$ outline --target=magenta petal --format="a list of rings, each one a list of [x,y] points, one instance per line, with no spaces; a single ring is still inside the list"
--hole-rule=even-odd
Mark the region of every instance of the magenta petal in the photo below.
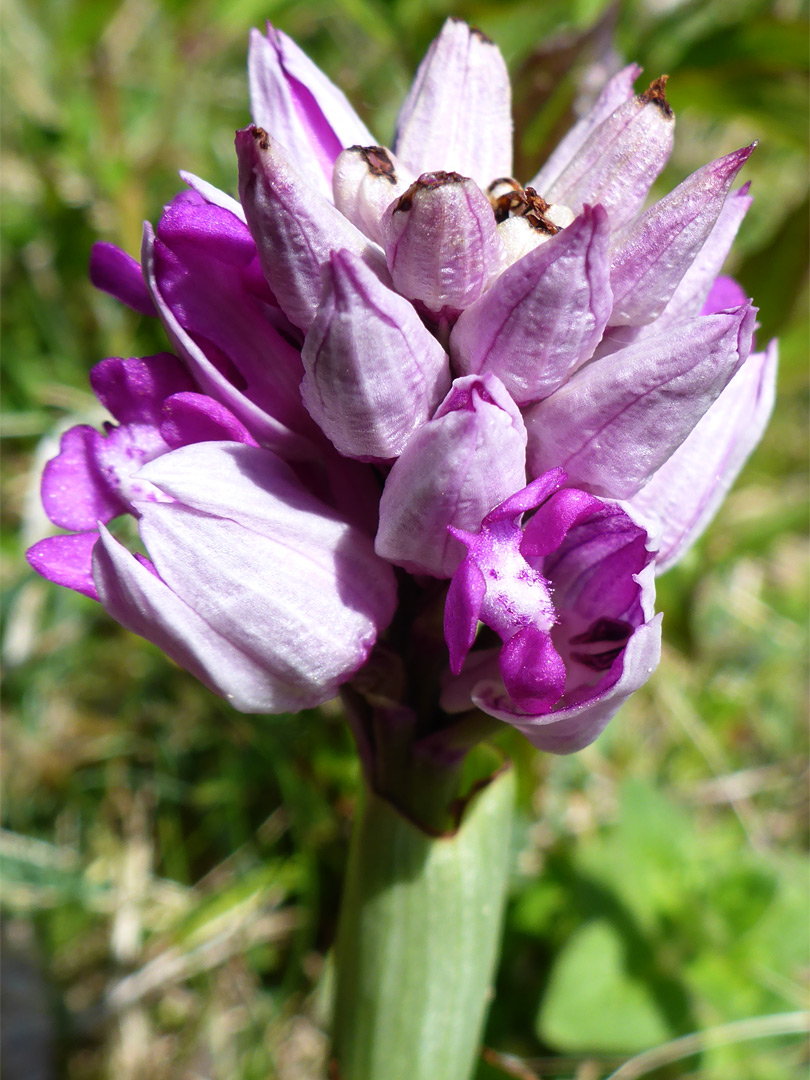
[[[502,502],[484,517],[482,524],[489,525],[501,520],[518,517],[528,511],[535,509],[564,483],[567,478],[566,473],[561,468],[554,468],[538,477],[522,489]]]
[[[225,406],[202,394],[185,392],[173,395],[164,402],[160,427],[160,435],[172,449],[197,442],[212,441],[232,441],[254,446],[258,445],[245,427]]]
[[[564,662],[555,648],[550,635],[529,624],[506,642],[501,652],[500,668],[506,690],[517,707],[527,713],[548,712],[562,696],[566,680],[566,670]]]
[[[127,511],[128,507],[111,487],[100,468],[98,454],[104,439],[96,430],[86,425],[70,428],[61,438],[59,454],[46,464],[42,478],[41,493],[44,509],[51,521],[63,528],[75,530],[93,529],[99,520],[106,522]]]
[[[662,615],[658,615],[637,629],[624,650],[621,676],[606,692],[597,697],[535,717],[524,718],[504,708],[505,702],[491,683],[480,685],[473,694],[474,703],[488,713],[513,724],[537,748],[549,753],[568,754],[580,750],[594,741],[626,700],[647,681],[657,666],[660,656]]]
[[[505,689],[503,665],[500,679],[487,653],[467,666],[455,686],[449,682],[442,698],[455,709],[463,708],[465,693],[482,710],[517,727],[540,749],[564,754],[582,748],[597,737],[620,705],[649,677],[658,661],[660,650],[660,617],[654,617],[654,569],[645,531],[616,504],[601,504],[601,508],[572,527],[557,550],[542,561],[543,573],[548,577],[558,622],[550,629],[553,643],[566,668],[565,692],[556,706],[541,706],[539,700],[529,709],[520,708]],[[527,650],[527,667],[531,677],[531,664]]]
[[[302,434],[316,434],[301,403],[299,388],[303,373],[298,350],[292,343],[297,334],[278,308],[275,300],[261,274],[255,246],[247,226],[221,207],[204,204],[172,206],[161,217],[154,246],[153,269],[161,300],[171,309],[178,323],[215,365],[244,396],[285,425]]]
[[[443,704],[454,712],[465,707],[465,697],[489,713],[519,726],[529,721],[543,723],[542,716],[605,700],[624,677],[627,647],[653,617],[654,583],[647,533],[619,506],[571,489],[556,492],[543,502],[523,533],[518,516],[507,517],[504,510],[509,502],[527,503],[531,489],[541,498],[537,480],[488,515],[477,534],[451,530],[469,551],[451,582],[445,616],[446,631],[455,681],[444,685]],[[460,669],[474,638],[476,618],[495,631],[504,643],[496,670],[491,650],[476,654]],[[540,479],[547,487],[560,479],[560,469]],[[588,740],[598,735],[598,722],[588,728]],[[645,676],[633,665],[633,678]],[[478,569],[479,577],[472,576],[471,567]]]
[[[678,448],[747,357],[750,348],[756,309],[746,306],[727,313],[700,317],[673,328],[670,332],[629,347],[582,368],[557,393],[527,410],[526,421],[529,438],[528,458],[530,473],[538,474],[557,464],[567,471],[570,483],[599,495],[614,498],[630,498]]]
[[[176,351],[181,354],[200,388],[210,396],[222,402],[248,429],[262,443],[291,459],[307,459],[317,455],[317,450],[311,439],[293,429],[246,394],[241,386],[236,385],[227,369],[227,365],[217,365],[181,324],[174,310],[161,293],[156,270],[155,241],[151,228],[147,225],[144,232],[143,263],[146,275],[168,337]],[[255,350],[258,343],[255,339],[251,345],[245,338],[245,344]],[[268,408],[274,406],[268,387]],[[307,420],[305,412],[301,405],[301,413]]]
[[[632,219],[641,207],[653,182],[664,167],[672,149],[674,128],[673,114],[664,96],[662,81],[658,80],[649,90],[622,105],[597,127],[593,131],[561,174],[547,190],[539,193],[550,203],[567,205],[576,215],[580,213],[584,205],[601,203],[608,212],[612,228],[618,228]]]
[[[444,633],[449,650],[450,668],[455,675],[459,673],[466,657],[475,640],[478,620],[486,591],[486,584],[482,572],[472,560],[466,558],[459,566],[450,583],[445,604]]]
[[[154,317],[157,313],[141,272],[140,264],[131,256],[115,245],[107,242],[97,242],[92,246],[89,270],[90,279],[95,287],[110,294],[131,308],[145,315]]]
[[[409,299],[418,302],[434,316],[446,311],[453,316],[475,301],[497,276],[503,267],[504,255],[493,211],[488,199],[474,182],[456,173],[434,172],[423,174],[401,197],[389,206],[382,218],[381,227],[388,267],[396,289]]]
[[[200,195],[204,202],[227,210],[245,224],[245,215],[240,203],[234,198],[198,176],[185,170],[180,170],[179,174],[182,180],[196,193]]]
[[[323,196],[313,189],[294,167],[282,145],[261,128],[251,127],[237,132],[236,145],[239,167],[240,196],[257,249],[264,276],[282,309],[293,324],[305,330],[311,325],[321,297],[321,271],[332,252],[345,248],[361,258],[385,281],[388,277],[382,253]]]
[[[714,282],[704,304],[701,315],[714,314],[736,308],[745,303],[747,298],[745,290],[732,278],[725,276],[720,276]]]
[[[614,296],[614,309],[610,317],[610,325],[639,325],[651,322],[662,312],[708,237],[720,213],[734,178],[752,153],[753,145],[714,161],[700,169],[613,238],[610,281]]]
[[[92,551],[99,538],[98,532],[85,532],[68,535],[62,535],[45,538],[32,546],[26,553],[27,560],[35,571],[52,582],[72,589],[95,600],[99,599],[92,575]]]
[[[450,351],[457,368],[464,373],[492,372],[500,378],[518,404],[527,404],[552,394],[582,362],[591,356],[600,340],[613,305],[609,279],[608,248],[609,227],[605,210],[587,208],[570,226],[508,268],[481,297],[460,316],[451,334]]]
[[[159,239],[171,249],[187,260],[198,254],[234,267],[247,267],[256,256],[256,248],[246,224],[229,210],[220,206],[183,203],[175,203],[165,208],[160,220],[157,232]]]
[[[169,352],[152,356],[125,359],[116,357],[104,359],[90,371],[90,383],[98,399],[121,424],[137,423],[157,426],[160,420],[163,401],[172,394],[195,389],[194,382],[179,360]]]
[[[556,550],[562,542],[566,534],[578,523],[596,512],[602,505],[599,499],[579,489],[566,488],[551,495],[545,503],[538,508],[525,527],[523,540],[520,549],[525,558],[545,556]]]
[[[633,98],[633,84],[641,73],[641,68],[635,64],[630,64],[611,78],[605,86],[591,109],[571,129],[563,138],[542,168],[528,183],[543,196],[596,128],[605,121],[622,105]]]
[[[485,187],[497,178],[512,175],[512,141],[511,90],[507,69],[497,46],[477,30],[456,19],[448,19],[421,64],[398,116],[395,147],[398,157],[415,173],[439,170],[457,170]]]

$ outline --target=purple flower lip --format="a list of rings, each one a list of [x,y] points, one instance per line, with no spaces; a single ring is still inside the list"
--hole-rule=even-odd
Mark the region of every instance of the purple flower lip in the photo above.
[[[539,477],[486,515],[476,534],[450,527],[451,534],[468,549],[452,579],[445,611],[445,629],[452,673],[470,685],[467,691],[479,707],[521,727],[537,745],[576,748],[595,737],[624,698],[646,679],[651,658],[656,657],[660,623],[652,619],[654,588],[650,573],[653,557],[646,532],[621,509],[575,488],[563,487],[568,477],[560,468]],[[496,632],[503,642],[501,649],[472,652],[479,620]],[[641,663],[635,656],[635,639],[646,642]],[[525,524],[523,514],[535,511]]]

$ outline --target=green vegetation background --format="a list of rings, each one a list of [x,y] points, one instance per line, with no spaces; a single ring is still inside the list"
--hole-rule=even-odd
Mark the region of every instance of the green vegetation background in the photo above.
[[[553,759],[504,734],[521,770],[521,797],[504,952],[479,1076],[599,1078],[630,1054],[693,1031],[807,1007],[806,661],[807,9],[799,0],[658,0],[607,7],[603,0],[496,0],[452,4],[444,0],[122,0],[5,0],[3,18],[4,521],[2,534],[5,689],[2,878],[5,1076],[90,1078],[193,1077],[304,1080],[322,1076],[322,975],[333,934],[358,773],[351,742],[337,712],[267,718],[236,715],[148,645],[115,626],[94,603],[34,578],[21,552],[47,529],[37,498],[37,475],[64,427],[101,418],[86,381],[90,366],[107,355],[141,355],[163,348],[157,328],[93,291],[85,278],[89,247],[99,237],[138,252],[142,219],[156,219],[185,167],[233,191],[232,133],[249,119],[244,65],[247,30],[267,16],[296,39],[347,92],[383,142],[390,138],[396,107],[425,48],[448,12],[474,22],[499,42],[514,75],[520,175],[529,176],[566,125],[588,60],[608,57],[612,32],[619,55],[641,62],[649,79],[665,71],[678,120],[677,146],[661,186],[668,189],[704,162],[758,138],[760,145],[746,170],[757,199],[736,246],[732,269],[761,306],[760,346],[778,331],[782,344],[779,402],[769,432],[702,543],[659,584],[666,648],[660,669],[595,746],[569,759]],[[806,1044],[786,1036],[707,1050],[655,1076],[789,1080],[807,1059]]]

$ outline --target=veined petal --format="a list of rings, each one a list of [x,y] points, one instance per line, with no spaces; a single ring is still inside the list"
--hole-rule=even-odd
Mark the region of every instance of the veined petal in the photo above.
[[[371,242],[328,201],[310,186],[292,165],[281,145],[261,128],[252,127],[237,132],[236,145],[239,162],[240,196],[266,280],[285,313],[294,325],[307,330],[314,318],[321,295],[321,270],[334,250],[346,249],[363,259],[384,281],[388,278],[381,249]]]
[[[548,190],[539,192],[549,203],[563,204],[578,214],[585,204],[602,204],[609,213],[612,229],[619,228],[634,217],[642,205],[653,182],[666,164],[672,148],[674,129],[674,116],[664,94],[664,79],[652,83],[649,89],[619,107],[593,131],[558,178]]]
[[[413,432],[426,421],[450,388],[449,360],[438,342],[426,329],[409,302],[385,286],[361,260],[346,250],[333,254],[325,272],[324,296],[302,350],[305,375],[301,390],[306,408],[341,454],[363,460],[388,460],[399,455]]]
[[[582,362],[591,356],[600,339],[612,307],[608,261],[608,220],[602,207],[586,208],[575,222],[505,271],[487,292],[461,314],[451,333],[450,350],[457,369],[465,373],[492,372],[498,376],[519,406],[547,397],[557,389]]]
[[[335,163],[333,178],[333,193],[336,206],[352,223],[374,242],[382,245],[383,239],[380,224],[384,212],[391,203],[405,192],[415,179],[412,173],[399,162],[390,151],[383,147],[355,145],[343,150]]]
[[[754,144],[705,165],[613,238],[611,244],[611,285],[614,296],[614,309],[610,317],[610,324],[639,325],[649,323],[660,315],[710,234],[716,222],[735,177],[754,149]]]
[[[385,211],[381,224],[388,267],[397,290],[435,316],[448,312],[454,316],[475,301],[501,272],[504,256],[493,211],[488,199],[474,182],[456,173],[437,172],[424,174]]]
[[[661,573],[676,563],[707,527],[749,456],[761,438],[773,411],[778,350],[773,340],[764,353],[752,354],[682,444],[629,503],[632,512],[642,520],[650,520],[661,530],[660,548],[656,558],[657,573]]]
[[[310,559],[319,558],[323,566],[347,575],[346,585],[363,596],[365,605],[377,612],[381,624],[386,621],[393,577],[389,568],[373,554],[371,540],[345,521],[338,513],[306,489],[290,466],[270,451],[236,443],[208,441],[186,446],[151,462],[139,475],[176,501],[195,511],[209,516],[227,518],[244,528],[273,538],[280,546],[301,547]],[[365,584],[360,589],[351,582],[354,574],[364,576]]]
[[[268,130],[286,147],[297,167],[319,193],[331,201],[333,164],[343,148],[356,143],[371,144],[374,140],[344,95],[288,36],[268,23],[266,37],[256,30],[251,31],[248,58],[248,69],[252,116],[255,124]]]
[[[349,550],[355,539],[368,544],[367,538],[345,526],[330,546],[322,549],[302,530],[294,543],[246,529],[228,519],[201,514],[179,504],[153,504],[145,510],[141,523],[142,535],[159,572],[172,590],[225,639],[281,686],[280,698],[259,708],[274,711],[315,706],[334,696],[338,686],[364,664],[379,631],[393,614],[394,581],[390,569],[371,555],[368,564]],[[386,596],[370,596],[365,574],[372,575]],[[382,581],[380,570],[390,575],[390,580]],[[366,603],[369,599],[376,606],[369,611]]]
[[[417,174],[425,171],[457,170],[485,187],[499,176],[512,176],[512,143],[511,88],[505,64],[497,46],[478,30],[452,18],[447,20],[422,62],[398,116],[395,149],[398,157]]]
[[[154,317],[157,313],[143,277],[139,263],[134,258],[112,243],[95,242],[91,250],[89,273],[90,279],[95,287],[111,295],[126,305],[142,314]]]
[[[388,475],[380,504],[380,523],[375,544],[376,553],[414,573],[427,573],[437,577],[451,577],[464,554],[463,544],[447,532],[448,525],[466,531],[477,529],[486,513],[525,484],[525,429],[520,413],[498,378],[487,374],[457,379],[433,418],[416,431]]]
[[[536,475],[557,464],[567,471],[570,484],[610,498],[628,498],[636,493],[681,444],[745,360],[750,349],[756,311],[749,305],[730,312],[699,317],[672,329],[670,333],[631,346],[584,367],[551,397],[531,408],[525,416],[529,438],[528,458],[530,474]]]
[[[226,698],[233,707],[245,712],[276,712],[301,709],[313,703],[304,688],[268,669],[261,659],[251,655],[220,633],[183,600],[154,572],[132,555],[104,529],[94,554],[94,576],[100,600],[108,613],[127,629],[149,640],[212,690]]]
[[[45,538],[32,546],[26,553],[26,558],[34,570],[42,576],[55,583],[72,589],[95,600],[99,599],[92,575],[92,551],[99,538],[98,531],[92,531]]]
[[[303,489],[291,469],[268,451],[239,444],[206,442],[179,449],[152,463],[143,476],[177,501],[141,505],[141,534],[158,572],[167,585],[221,635],[284,682],[298,686],[299,695],[313,705],[333,695],[338,684],[363,664],[378,632],[391,620],[395,601],[395,583],[392,569],[374,555],[371,540]]]
[[[611,116],[613,112],[633,97],[633,84],[641,73],[641,68],[635,64],[630,64],[612,77],[605,86],[591,109],[570,130],[563,138],[541,169],[528,184],[542,195],[550,188],[596,128]]]
[[[700,314],[703,306],[729,252],[741,224],[754,199],[748,193],[751,184],[747,183],[728,196],[708,237],[689,268],[681,280],[663,311],[651,326],[643,328],[639,338],[658,333],[677,323]]]

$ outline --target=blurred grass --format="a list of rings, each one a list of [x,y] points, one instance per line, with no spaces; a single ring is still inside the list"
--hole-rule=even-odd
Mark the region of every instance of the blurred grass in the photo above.
[[[85,270],[91,242],[102,237],[138,252],[141,227],[177,189],[181,166],[233,191],[232,131],[248,120],[244,56],[247,30],[267,16],[292,35],[348,93],[382,141],[390,138],[396,107],[425,48],[448,12],[479,25],[499,42],[515,76],[521,176],[529,175],[567,125],[590,62],[610,64],[612,49],[643,64],[650,79],[665,69],[678,118],[677,150],[659,186],[669,188],[708,159],[760,138],[746,173],[756,198],[730,266],[761,307],[760,345],[778,331],[782,345],[779,402],[768,434],[701,544],[659,584],[667,644],[661,668],[593,748],[567,760],[537,756],[511,731],[501,736],[521,768],[522,792],[506,943],[486,1043],[495,1050],[478,1079],[507,1076],[512,1054],[537,1075],[597,1080],[632,1051],[695,1030],[807,1006],[806,492],[807,488],[807,9],[799,0],[661,0],[607,6],[603,0],[450,3],[434,0],[197,1],[5,0],[2,33],[3,518],[4,830],[1,834],[5,1009],[12,1011],[4,1026],[4,1076],[14,1076],[314,1078],[323,1075],[318,985],[333,933],[358,772],[350,739],[335,711],[271,718],[240,717],[106,617],[92,602],[33,579],[21,551],[47,529],[37,498],[37,476],[63,427],[100,416],[85,377],[90,366],[106,354],[141,355],[163,347],[157,328],[90,289]],[[807,1061],[807,1047],[793,1037],[713,1049],[655,1074],[721,1080],[789,1080]],[[13,1072],[14,1028],[22,1039],[23,1071]]]

